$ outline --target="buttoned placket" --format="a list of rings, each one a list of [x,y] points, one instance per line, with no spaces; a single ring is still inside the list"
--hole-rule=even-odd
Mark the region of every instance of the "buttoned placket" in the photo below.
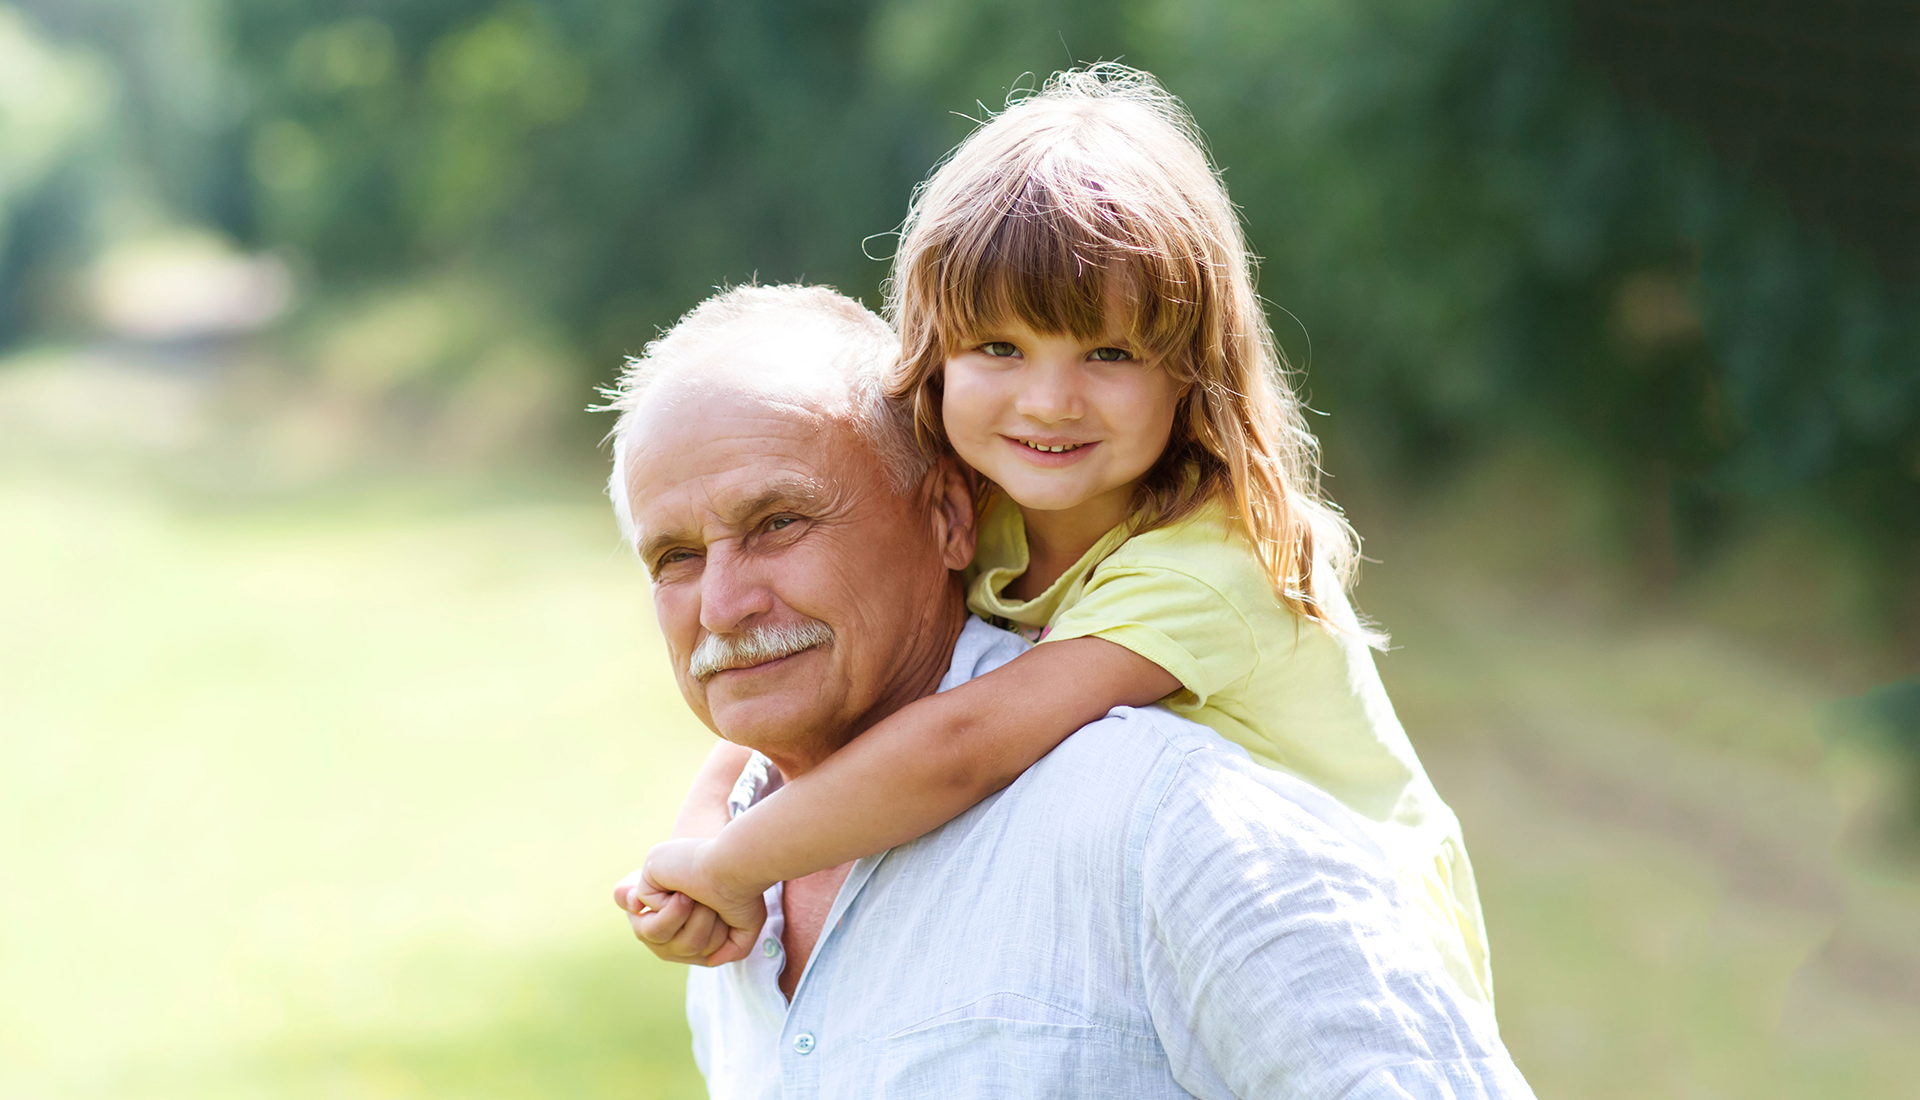
[[[830,1022],[812,1008],[832,1001],[826,989],[806,995],[822,983],[817,974],[849,907],[888,853],[857,860],[837,894],[790,1003],[778,987],[789,958],[784,947],[784,884],[776,884],[766,892],[767,918],[761,933],[759,948],[741,962],[749,968],[750,982],[765,997],[786,1010],[779,1054],[783,1099],[818,1096],[822,1059],[813,1056],[831,1041]],[[777,771],[764,756],[756,752],[729,794],[729,817],[735,817],[780,786]]]
[[[784,928],[783,885],[777,884],[766,892],[767,919],[762,927],[759,946],[738,964],[746,971],[746,984],[764,1011],[777,1016],[785,1013],[786,1005],[785,997],[779,987],[779,980],[787,960],[782,945]],[[774,950],[766,950],[769,944]]]
[[[832,947],[846,913],[887,853],[858,860],[837,894],[787,1009],[779,1052],[783,1100],[818,1097],[825,1058],[831,1056],[834,1041],[841,1037],[832,1030],[832,1021],[825,1017],[832,1000],[830,983],[823,988],[822,966]]]

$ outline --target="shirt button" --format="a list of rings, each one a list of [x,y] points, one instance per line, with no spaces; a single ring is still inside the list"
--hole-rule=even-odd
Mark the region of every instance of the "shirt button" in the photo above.
[[[766,957],[771,958],[779,954],[781,949],[778,941],[773,938],[767,938],[763,944],[763,952]]]
[[[794,1048],[797,1053],[803,1055],[809,1054],[815,1048],[815,1037],[809,1032],[801,1032],[794,1040]]]

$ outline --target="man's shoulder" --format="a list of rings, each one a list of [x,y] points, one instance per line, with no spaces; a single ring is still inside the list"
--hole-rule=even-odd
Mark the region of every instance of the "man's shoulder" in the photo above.
[[[1361,855],[1376,856],[1379,850],[1365,822],[1322,790],[1294,776],[1255,764],[1244,750],[1207,727],[1156,705],[1142,708],[1118,707],[1068,737],[1015,783],[1030,794],[1075,807],[1082,825],[1107,831],[1151,824],[1161,809],[1176,817],[1209,816],[1228,827],[1237,819],[1261,819],[1299,835],[1356,845]],[[971,616],[955,646],[955,658],[942,690],[1002,666],[1032,647],[1024,639]]]
[[[1142,708],[1118,707],[1073,734],[1041,764],[1050,766],[1055,781],[1076,782],[1106,798],[1121,794],[1120,787],[1135,786],[1136,796],[1123,802],[1137,809],[1147,803],[1141,823],[1151,826],[1161,820],[1202,818],[1222,827],[1257,822],[1318,846],[1350,847],[1355,858],[1380,859],[1380,848],[1366,822],[1321,789],[1293,775],[1254,763],[1243,749],[1209,728],[1156,705]]]
[[[953,656],[947,673],[936,690],[942,692],[1000,668],[1031,648],[1031,643],[1017,634],[993,625],[976,615],[970,613],[955,643]]]
[[[1213,754],[1219,754],[1222,760],[1247,758],[1245,752],[1207,727],[1176,714],[1161,705],[1143,707],[1116,706],[1104,716],[1076,731],[1070,740],[1078,739],[1090,750],[1136,755],[1142,759],[1197,754],[1204,760],[1211,760]]]

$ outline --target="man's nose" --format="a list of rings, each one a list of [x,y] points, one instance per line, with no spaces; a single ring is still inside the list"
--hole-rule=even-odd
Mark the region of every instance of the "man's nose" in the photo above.
[[[1071,365],[1043,362],[1033,364],[1027,372],[1017,403],[1017,412],[1038,422],[1052,424],[1078,419],[1082,415],[1083,397],[1080,390],[1078,373]]]
[[[703,629],[712,634],[731,634],[749,620],[772,609],[773,597],[751,558],[730,546],[711,546],[701,572],[700,621]]]

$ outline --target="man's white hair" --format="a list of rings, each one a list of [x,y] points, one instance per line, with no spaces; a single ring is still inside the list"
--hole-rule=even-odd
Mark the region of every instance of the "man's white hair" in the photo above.
[[[740,341],[745,331],[791,331],[799,341],[815,335],[833,343],[825,362],[843,369],[851,387],[848,406],[855,426],[877,454],[893,487],[904,495],[919,485],[933,464],[915,440],[910,407],[885,395],[883,380],[899,355],[899,339],[887,323],[859,302],[828,287],[791,284],[774,286],[747,285],[726,289],[696,306],[628,362],[618,382],[604,393],[608,402],[595,410],[620,413],[611,433],[613,464],[608,490],[623,537],[631,547],[637,539],[627,481],[629,454],[637,420],[635,412],[650,387],[663,376],[696,368],[703,352],[728,341]],[[810,369],[821,360],[811,360],[795,369]]]

